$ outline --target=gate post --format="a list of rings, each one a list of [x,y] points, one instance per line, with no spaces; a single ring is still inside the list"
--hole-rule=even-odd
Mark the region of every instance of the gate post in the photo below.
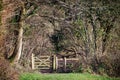
[[[34,64],[34,54],[32,52],[32,69],[35,69]]]
[[[56,68],[56,56],[54,54],[53,59],[53,70],[57,69]]]
[[[58,68],[58,57],[56,55],[56,71]]]
[[[58,59],[56,55],[54,55],[53,58],[53,70],[56,71],[58,67]]]

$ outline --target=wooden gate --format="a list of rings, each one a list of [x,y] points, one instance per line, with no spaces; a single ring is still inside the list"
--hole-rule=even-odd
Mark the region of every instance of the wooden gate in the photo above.
[[[58,58],[55,54],[54,56],[46,55],[48,56],[43,55],[39,56],[34,56],[36,55],[32,54],[32,69],[40,70],[42,72],[46,72],[44,73],[48,72],[52,72],[55,71],[60,72],[64,72],[71,71],[69,70],[73,68],[71,67],[77,66],[74,64],[79,64],[78,61],[79,63],[79,58],[69,58],[63,57],[65,58]]]
[[[52,63],[51,56],[42,56],[42,55],[38,57],[39,56],[35,56],[33,53],[32,56],[32,69],[39,69],[40,70],[51,69],[52,65],[51,66]]]
[[[76,70],[78,68],[77,65],[79,65],[79,58],[68,58],[64,57],[62,58],[58,58],[56,55],[53,60],[54,60],[53,63],[54,61],[53,66],[54,64],[53,68],[55,71],[60,72],[67,72],[71,71],[72,68],[75,67],[73,68],[77,67]]]

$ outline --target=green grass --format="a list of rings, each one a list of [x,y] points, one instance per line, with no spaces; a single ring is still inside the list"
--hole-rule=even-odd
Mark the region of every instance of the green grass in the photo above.
[[[20,79],[21,80],[120,80],[120,78],[111,78],[97,75],[93,75],[86,73],[80,74],[76,73],[78,74],[74,73],[62,74],[44,74],[30,73],[23,73],[25,74],[21,74]]]

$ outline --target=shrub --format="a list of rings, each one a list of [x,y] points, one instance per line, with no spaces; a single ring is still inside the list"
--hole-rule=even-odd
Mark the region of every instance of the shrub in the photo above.
[[[14,70],[12,69],[14,68],[10,67],[10,65],[8,61],[1,57],[0,58],[0,80],[19,80],[18,77],[18,73]]]

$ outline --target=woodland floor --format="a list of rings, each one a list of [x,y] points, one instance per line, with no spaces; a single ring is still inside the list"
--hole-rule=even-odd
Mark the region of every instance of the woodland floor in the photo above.
[[[98,75],[94,75],[86,73],[81,73],[83,74],[79,73],[73,73],[61,74],[63,73],[59,74],[46,74],[32,73],[23,73],[25,74],[21,74],[20,79],[21,80],[120,80],[120,78],[112,78]]]

